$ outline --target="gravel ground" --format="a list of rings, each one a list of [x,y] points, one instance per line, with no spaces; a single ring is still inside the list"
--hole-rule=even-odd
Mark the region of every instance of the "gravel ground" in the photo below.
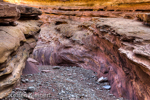
[[[96,75],[97,74],[92,71],[77,67],[73,66],[75,67],[51,66],[38,66],[38,67],[41,72],[37,74],[33,74],[27,75],[21,77],[21,82],[17,85],[9,96],[2,100],[123,100],[123,98],[117,98],[112,94],[109,93],[109,90],[104,89],[103,86],[108,85],[110,84],[108,82],[98,83],[97,82],[98,79],[97,79]]]

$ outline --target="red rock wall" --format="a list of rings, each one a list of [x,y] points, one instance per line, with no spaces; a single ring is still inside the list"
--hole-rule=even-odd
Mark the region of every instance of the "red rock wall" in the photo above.
[[[122,36],[109,26],[105,25],[98,26],[92,23],[92,22],[77,24],[76,22],[71,22],[75,24],[68,25],[66,21],[59,22],[59,23],[63,25],[56,24],[58,21],[50,23],[50,27],[46,27],[42,28],[36,48],[34,49],[34,53],[35,59],[36,59],[41,63],[39,64],[48,65],[58,65],[77,66],[92,70],[96,72],[98,77],[105,76],[103,77],[108,77],[110,83],[112,87],[111,92],[117,96],[126,98],[130,100],[149,100],[150,98],[150,93],[149,89],[150,85],[150,76],[142,70],[143,66],[136,63],[128,59],[126,55],[120,53],[119,48],[123,46],[122,42],[121,40]],[[128,41],[132,41],[129,39],[125,40]],[[119,21],[118,19],[115,20]],[[110,21],[112,20],[111,18]]]

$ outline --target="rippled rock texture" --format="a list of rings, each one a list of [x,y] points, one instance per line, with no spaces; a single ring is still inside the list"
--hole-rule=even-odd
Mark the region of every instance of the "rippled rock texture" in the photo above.
[[[127,19],[119,18],[94,18],[94,16],[91,20],[82,22],[83,21],[71,21],[63,19],[64,20],[53,20],[47,27],[47,25],[42,28],[40,34],[38,41],[33,53],[35,58],[39,61],[40,64],[47,65],[70,65],[77,66],[88,69],[91,69],[96,72],[98,77],[107,77],[112,87],[110,91],[117,96],[121,96],[128,99],[135,100],[150,100],[150,93],[149,89],[150,87],[149,83],[150,73],[149,74],[150,69],[149,48],[150,50],[149,43],[149,38],[150,40],[149,34],[150,28],[146,27],[140,22],[135,21]]]

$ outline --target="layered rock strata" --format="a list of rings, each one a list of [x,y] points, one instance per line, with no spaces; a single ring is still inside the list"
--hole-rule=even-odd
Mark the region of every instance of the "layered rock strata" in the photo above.
[[[52,5],[61,6],[99,6],[103,5],[112,6],[119,6],[121,5],[125,6],[130,5],[130,6],[141,5],[149,3],[148,4],[150,3],[150,0],[3,0],[5,1],[13,3],[22,4],[23,2],[23,4],[38,5],[50,5],[54,6]]]
[[[0,23],[3,22],[13,22],[19,19],[20,18],[20,14],[19,10],[18,10],[16,5],[13,5],[2,2],[0,2]]]
[[[61,18],[73,20],[92,19],[90,18],[95,17],[112,18],[119,18],[117,17],[121,18],[122,17],[128,19],[137,19],[138,16],[138,19],[143,20],[144,20],[144,23],[147,24],[149,18],[148,18],[150,10],[150,8],[149,6],[145,6],[145,8],[141,7],[130,7],[126,8],[112,7],[103,6],[99,7],[55,7],[57,6],[53,7],[44,7],[40,6],[42,7],[36,7],[39,8],[43,13],[43,15],[39,17],[45,22],[52,22],[50,21],[54,19],[52,18]],[[143,19],[143,17],[144,15],[145,16],[144,18],[146,19]]]
[[[0,52],[0,99],[4,98],[6,96],[11,92],[13,87],[19,80],[26,62],[26,60],[29,56],[36,44],[37,38],[37,34],[39,33],[42,22],[40,21],[34,20],[30,20],[32,16],[33,17],[37,17],[37,16],[42,14],[42,12],[36,8],[18,5],[10,4],[11,3],[0,2],[0,49],[1,47]],[[29,20],[16,21],[19,19],[23,17],[25,17]],[[13,22],[15,21],[19,24],[18,25],[14,27],[9,25],[8,22],[12,25],[17,25]]]
[[[40,27],[42,23],[39,21],[33,20],[30,20],[26,21],[17,21],[18,25],[16,27],[10,26],[0,26],[0,64],[0,99],[1,99],[6,96],[11,92],[13,87],[19,80],[22,73],[22,71],[25,65],[26,60],[29,56],[30,52],[31,54],[34,47],[35,47],[37,38],[36,37],[36,33],[37,35],[40,30]]]
[[[149,92],[150,84],[149,86],[150,71],[149,67],[150,67],[149,43],[150,39],[149,34],[150,28],[146,27],[140,22],[132,20],[120,18],[94,18],[94,17],[89,20],[83,22],[79,20],[78,21],[64,20],[66,19],[60,20],[53,19],[49,25],[42,28],[40,34],[38,41],[33,53],[36,60],[38,60],[40,64],[47,65],[69,65],[82,67],[87,69],[91,69],[96,72],[98,77],[107,77],[112,87],[111,92],[117,96],[123,97],[132,100],[150,100],[150,90]]]
[[[13,22],[19,19],[20,17],[23,18],[25,17],[26,18],[28,19],[39,17],[37,16],[42,14],[42,12],[36,8],[26,6],[20,5],[16,5],[4,2],[0,2],[0,23]]]

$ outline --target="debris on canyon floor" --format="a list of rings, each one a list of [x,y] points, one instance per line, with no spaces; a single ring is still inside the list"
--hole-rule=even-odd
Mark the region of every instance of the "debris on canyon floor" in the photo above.
[[[27,100],[25,99],[32,100],[116,100],[117,98],[112,94],[110,92],[106,85],[109,85],[109,82],[100,83],[98,84],[96,83],[98,78],[96,77],[96,73],[90,70],[85,69],[78,67],[72,66],[74,67],[58,66],[50,66],[44,65],[46,66],[38,66],[40,73],[36,74],[30,74],[22,76],[21,75],[21,80],[25,80],[26,81],[22,81],[14,88],[12,92],[7,98],[3,99],[4,100]],[[119,98],[118,100],[123,100],[123,98]],[[108,89],[103,89],[103,87],[104,86]],[[47,70],[48,71],[43,71],[43,70]]]

